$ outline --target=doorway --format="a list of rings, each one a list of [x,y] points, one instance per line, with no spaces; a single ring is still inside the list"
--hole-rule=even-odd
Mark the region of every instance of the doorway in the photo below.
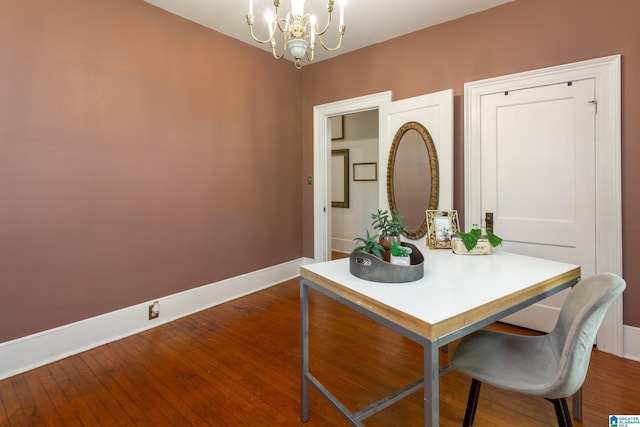
[[[595,135],[595,82],[593,78],[550,85],[485,95],[481,98],[481,149],[482,167],[481,198],[482,212],[493,214],[494,231],[503,239],[502,247],[505,251],[580,265],[582,277],[595,275]],[[505,318],[505,322],[539,331],[550,332],[554,327],[567,290]]]
[[[378,139],[378,109],[371,110],[337,116],[332,121],[332,132],[331,143],[332,161],[330,165],[331,196],[330,235],[332,258],[348,256],[357,244],[352,239],[362,236],[366,229],[371,229],[370,214],[379,208],[378,193]],[[333,127],[337,123],[341,132],[336,132]]]
[[[331,259],[330,231],[331,227],[331,204],[328,198],[332,186],[327,159],[331,153],[330,134],[331,129],[330,124],[331,118],[340,115],[372,110],[379,110],[377,185],[379,193],[378,207],[383,210],[389,210],[387,181],[387,165],[393,136],[399,127],[408,121],[418,121],[429,129],[438,154],[439,172],[439,202],[442,208],[451,209],[453,201],[453,89],[447,89],[442,91],[391,102],[391,91],[314,107],[314,172],[316,176],[314,188],[314,261],[319,262]]]
[[[331,155],[330,133],[331,129],[330,122],[332,117],[377,109],[382,105],[391,101],[391,91],[379,93],[351,99],[335,102],[314,107],[313,125],[314,129],[314,172],[316,176],[314,187],[314,262],[323,262],[331,259],[331,249],[328,238],[331,227],[330,219],[331,205],[327,202],[331,187],[330,177],[328,173]]]
[[[594,83],[596,96],[589,107],[596,108],[594,134],[595,142],[592,152],[595,174],[593,178],[595,190],[592,210],[594,217],[595,229],[592,233],[595,244],[593,267],[584,266],[583,277],[607,271],[622,275],[621,202],[620,156],[620,55],[511,75],[465,84],[465,228],[469,229],[472,223],[481,224],[484,216],[483,208],[484,200],[483,187],[491,177],[483,169],[482,99],[494,94],[512,93],[519,90],[590,80]],[[597,342],[599,349],[622,356],[623,352],[622,323],[622,296],[610,308],[598,335]],[[495,223],[496,233],[500,234],[500,223]],[[552,186],[548,191],[556,191]]]

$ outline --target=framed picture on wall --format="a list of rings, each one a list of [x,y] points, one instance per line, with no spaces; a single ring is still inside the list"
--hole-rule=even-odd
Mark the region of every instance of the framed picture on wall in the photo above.
[[[377,181],[377,162],[369,162],[365,163],[353,163],[353,181]]]
[[[451,237],[459,232],[459,225],[457,211],[455,210],[450,211],[428,210],[426,211],[427,229],[427,239],[428,247],[434,249],[447,248],[451,249]]]
[[[339,116],[331,117],[331,140],[339,140],[344,139],[344,115]]]
[[[338,150],[332,150],[331,155],[331,195],[332,207],[349,208],[349,149],[340,149]]]

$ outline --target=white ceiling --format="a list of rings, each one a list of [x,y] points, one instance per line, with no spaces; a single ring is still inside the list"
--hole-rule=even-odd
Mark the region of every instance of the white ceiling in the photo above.
[[[355,50],[467,15],[482,11],[514,0],[397,0],[393,1],[371,0],[345,0],[345,18],[346,30],[342,48],[335,52],[328,52],[317,45],[314,62],[315,62]],[[248,44],[270,51],[268,45],[260,45],[252,40],[245,17],[248,7],[248,0],[143,0],[149,3]],[[255,30],[259,38],[267,39],[267,29],[264,17],[267,10],[273,10],[273,0],[254,0]],[[326,22],[326,0],[305,0],[305,13],[316,14],[320,26]],[[327,37],[327,44],[331,46],[337,41],[338,12],[340,0],[336,0],[332,26],[327,33],[334,37]],[[281,0],[281,16],[290,10],[290,0]]]

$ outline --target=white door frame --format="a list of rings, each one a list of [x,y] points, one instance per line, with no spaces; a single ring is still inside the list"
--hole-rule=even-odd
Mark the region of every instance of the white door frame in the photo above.
[[[330,178],[328,162],[330,158],[330,118],[339,115],[355,113],[379,108],[382,104],[391,102],[392,91],[378,93],[316,106],[313,111],[314,143],[314,220],[314,262],[321,262],[331,259],[329,240],[330,220],[330,195],[328,190],[330,186]]]
[[[473,82],[465,83],[465,136],[464,140],[465,164],[465,228],[469,229],[470,225],[482,221],[480,194],[480,101],[482,95],[590,78],[595,79],[597,103],[596,130],[596,272],[612,272],[622,276],[622,236],[621,179],[621,61],[620,54],[601,58]],[[622,356],[624,347],[623,337],[622,296],[614,301],[605,318],[597,338],[597,343],[600,350]]]

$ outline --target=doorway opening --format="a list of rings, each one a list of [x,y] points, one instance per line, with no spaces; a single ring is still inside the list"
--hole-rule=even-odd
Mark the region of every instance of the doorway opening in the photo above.
[[[331,226],[331,209],[330,190],[331,186],[329,168],[331,157],[331,117],[379,109],[381,105],[390,102],[392,95],[390,91],[335,102],[314,107],[314,173],[315,177],[314,188],[314,262],[320,262],[330,260],[331,256],[330,234]]]
[[[362,235],[364,229],[370,229],[370,214],[379,208],[378,172],[378,150],[379,136],[378,127],[379,109],[365,111],[337,116],[332,120],[331,157],[330,172],[331,192],[330,237],[332,258],[348,257],[356,245],[352,238]],[[335,124],[339,125],[340,132],[336,132]]]

